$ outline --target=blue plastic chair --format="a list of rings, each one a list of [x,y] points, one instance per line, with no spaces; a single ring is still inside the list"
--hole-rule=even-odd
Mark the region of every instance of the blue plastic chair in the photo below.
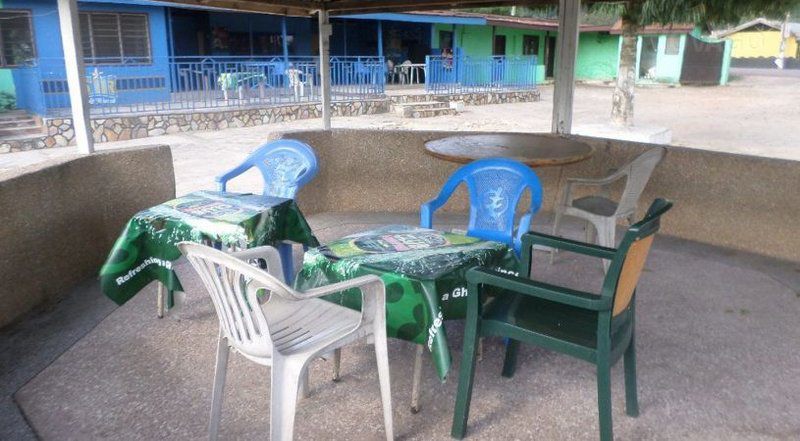
[[[312,148],[305,143],[295,140],[285,139],[270,142],[262,146],[249,155],[239,166],[215,178],[219,191],[225,192],[227,182],[254,167],[258,168],[264,179],[263,195],[287,198],[295,198],[297,191],[303,186],[312,180],[318,172],[317,160]]]
[[[542,205],[542,187],[536,174],[527,166],[514,160],[503,158],[489,158],[475,161],[460,168],[449,178],[436,198],[422,205],[420,209],[420,225],[425,228],[432,228],[434,212],[445,204],[459,185],[465,183],[469,191],[470,203],[470,214],[467,234],[471,236],[505,243],[514,248],[515,252],[519,255],[522,235],[529,231],[531,221]],[[522,215],[515,231],[514,224],[516,209],[526,188],[530,190],[530,209]]]
[[[255,167],[261,172],[264,182],[262,195],[292,199],[296,197],[298,190],[313,179],[318,171],[317,159],[312,148],[306,144],[297,140],[285,139],[270,142],[262,146],[249,155],[239,166],[215,178],[219,191],[226,192],[227,182],[234,178]],[[284,273],[287,281],[293,280],[293,262],[291,245],[287,243],[281,243],[276,245],[280,252],[283,264]]]

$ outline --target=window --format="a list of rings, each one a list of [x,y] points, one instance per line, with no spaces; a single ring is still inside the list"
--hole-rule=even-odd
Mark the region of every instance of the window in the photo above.
[[[539,36],[523,35],[523,42],[522,55],[538,55],[539,51]]]
[[[667,35],[666,39],[665,50],[665,55],[678,55],[680,50],[680,42],[681,38],[680,35]]]
[[[148,18],[146,14],[128,14],[97,12],[80,13],[80,21],[83,53],[87,63],[94,64],[147,63],[151,62],[150,53],[150,44]]]
[[[33,40],[31,21],[31,14],[27,11],[18,11],[2,10],[0,13],[0,66],[9,67],[22,65],[35,59],[35,46]]]

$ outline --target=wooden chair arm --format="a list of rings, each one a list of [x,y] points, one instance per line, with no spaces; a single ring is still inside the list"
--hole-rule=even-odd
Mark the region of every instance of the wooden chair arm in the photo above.
[[[605,311],[610,310],[612,303],[611,298],[563,287],[505,274],[484,268],[474,268],[467,272],[467,280],[470,285],[492,286],[516,293],[594,311]]]

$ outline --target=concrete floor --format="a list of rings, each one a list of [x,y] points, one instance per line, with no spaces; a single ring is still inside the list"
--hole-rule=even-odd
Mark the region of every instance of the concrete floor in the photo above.
[[[637,319],[641,416],[635,419],[625,416],[621,364],[613,368],[614,426],[617,439],[787,440],[800,438],[800,356],[795,345],[800,339],[800,266],[668,237],[658,237],[640,284]],[[50,311],[38,314],[1,334],[3,395],[16,391],[14,398],[36,435],[42,440],[134,439],[203,439],[212,382],[217,323],[212,307],[188,266],[181,267],[188,294],[183,308],[165,320],[155,318],[155,294],[153,285],[116,310],[92,283],[77,290]],[[586,363],[531,347],[522,347],[517,375],[511,380],[499,377],[503,342],[488,340],[478,369],[468,436],[472,439],[597,439],[594,369]],[[330,364],[319,359],[311,368],[311,396],[298,405],[296,439],[334,439],[379,440],[383,435],[373,349],[361,345],[344,351],[341,383],[330,382]],[[395,432],[399,439],[449,440],[462,330],[461,322],[447,322],[446,326],[455,362],[449,381],[440,384],[428,359],[423,366],[422,412],[414,415],[408,411],[413,354],[412,344],[390,340]],[[266,439],[269,422],[269,371],[234,355],[229,371],[221,434],[226,439]],[[599,262],[564,254],[550,267],[545,256],[536,256],[535,272],[542,279],[584,289],[597,289],[603,277]],[[416,223],[416,215],[347,215],[323,214],[309,220],[323,243],[344,234],[388,223]],[[0,439],[34,439],[8,398],[3,402]],[[547,232],[549,215],[537,216],[534,229]],[[570,224],[571,235],[581,236],[579,224]],[[448,217],[442,227],[458,223]]]

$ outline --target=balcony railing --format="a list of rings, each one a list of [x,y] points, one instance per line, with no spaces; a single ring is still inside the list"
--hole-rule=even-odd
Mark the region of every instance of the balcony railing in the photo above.
[[[426,56],[426,90],[433,93],[462,93],[535,89],[536,85],[536,68],[537,64],[535,56],[502,56],[474,57],[462,56]]]
[[[145,63],[140,60],[112,60],[96,59],[86,60],[86,80],[89,94],[90,110],[93,115],[170,112],[175,111],[214,109],[231,109],[316,102],[321,101],[319,58],[308,56],[269,56],[265,57],[174,57],[150,60]],[[19,106],[41,115],[52,116],[68,115],[70,104],[63,59],[39,59],[35,65],[18,69],[14,72]],[[331,57],[332,100],[339,101],[383,96],[386,76],[383,57]]]

